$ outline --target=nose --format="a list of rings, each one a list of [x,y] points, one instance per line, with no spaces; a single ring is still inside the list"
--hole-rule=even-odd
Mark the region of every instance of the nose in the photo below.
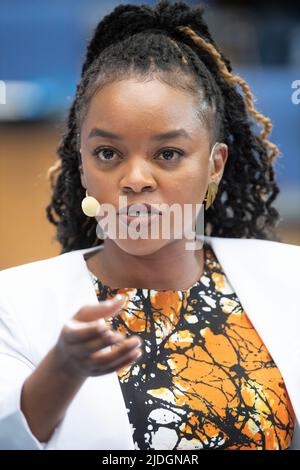
[[[155,190],[157,185],[155,180],[150,170],[147,165],[144,161],[139,163],[135,162],[127,166],[124,171],[124,175],[121,180],[120,186],[122,191],[125,193],[132,191],[134,192],[151,191]]]

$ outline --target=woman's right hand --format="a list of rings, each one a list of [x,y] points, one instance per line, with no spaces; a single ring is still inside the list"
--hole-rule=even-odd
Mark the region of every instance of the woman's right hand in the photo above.
[[[65,324],[54,348],[55,354],[62,369],[66,374],[75,378],[85,378],[89,376],[97,376],[116,371],[130,364],[134,361],[141,355],[141,351],[140,347],[142,343],[141,339],[136,335],[128,337],[120,332],[114,330],[104,322],[100,323],[98,319],[115,316],[124,304],[125,297],[118,294],[114,298],[104,301],[100,301],[98,306],[84,306]],[[112,350],[106,352],[100,351],[107,346],[112,346]]]

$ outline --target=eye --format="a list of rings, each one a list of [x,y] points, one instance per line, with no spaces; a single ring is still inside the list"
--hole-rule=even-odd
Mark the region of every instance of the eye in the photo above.
[[[180,151],[173,149],[165,149],[164,151],[163,149],[159,155],[163,155],[167,158],[162,159],[165,161],[169,161],[174,162],[172,161],[177,161],[184,156],[184,153]],[[174,154],[174,153],[178,155],[178,157],[176,158],[172,158],[172,157]]]
[[[97,160],[104,161],[104,162],[115,161],[113,158],[113,154],[117,154],[116,153],[113,149],[105,147],[100,148],[98,147],[93,151],[93,155],[95,156]],[[100,153],[101,152],[106,152],[101,155],[103,155],[103,159],[98,156]]]
[[[106,147],[98,147],[93,151],[93,155],[95,156],[98,161],[109,162],[114,162],[115,160],[113,155],[118,153],[114,150],[110,148]],[[163,149],[159,155],[164,155],[163,161],[168,161],[173,162],[177,161],[182,157],[184,156],[184,153],[181,151],[173,149]],[[103,152],[102,156],[103,158],[99,157],[100,152]],[[173,158],[174,154],[177,154],[177,158]]]

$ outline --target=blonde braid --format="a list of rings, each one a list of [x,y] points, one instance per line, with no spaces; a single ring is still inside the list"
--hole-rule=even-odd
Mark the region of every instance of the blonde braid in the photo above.
[[[263,129],[260,133],[260,137],[265,145],[269,148],[270,152],[269,157],[271,164],[280,152],[277,146],[271,142],[266,138],[272,129],[272,123],[270,119],[257,111],[254,106],[254,98],[249,86],[241,77],[231,74],[228,70],[220,54],[213,45],[195,33],[194,30],[187,26],[178,26],[176,29],[188,35],[198,46],[202,47],[213,56],[218,66],[220,71],[227,80],[231,83],[240,85],[245,95],[245,99],[248,110],[263,127]]]

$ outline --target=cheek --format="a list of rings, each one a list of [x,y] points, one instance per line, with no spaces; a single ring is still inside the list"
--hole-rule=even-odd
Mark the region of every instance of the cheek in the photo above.
[[[96,171],[90,163],[86,163],[84,166],[84,180],[86,184],[89,189],[89,193],[102,200],[105,195],[109,194],[112,186],[112,180],[107,177],[107,175],[100,171]]]
[[[195,202],[199,203],[200,199],[204,199],[203,198],[205,194],[208,180],[208,170],[204,166],[200,166],[198,162],[195,162],[187,168],[183,169],[178,175],[172,175],[171,182],[169,189],[169,193],[170,199],[183,202]]]

